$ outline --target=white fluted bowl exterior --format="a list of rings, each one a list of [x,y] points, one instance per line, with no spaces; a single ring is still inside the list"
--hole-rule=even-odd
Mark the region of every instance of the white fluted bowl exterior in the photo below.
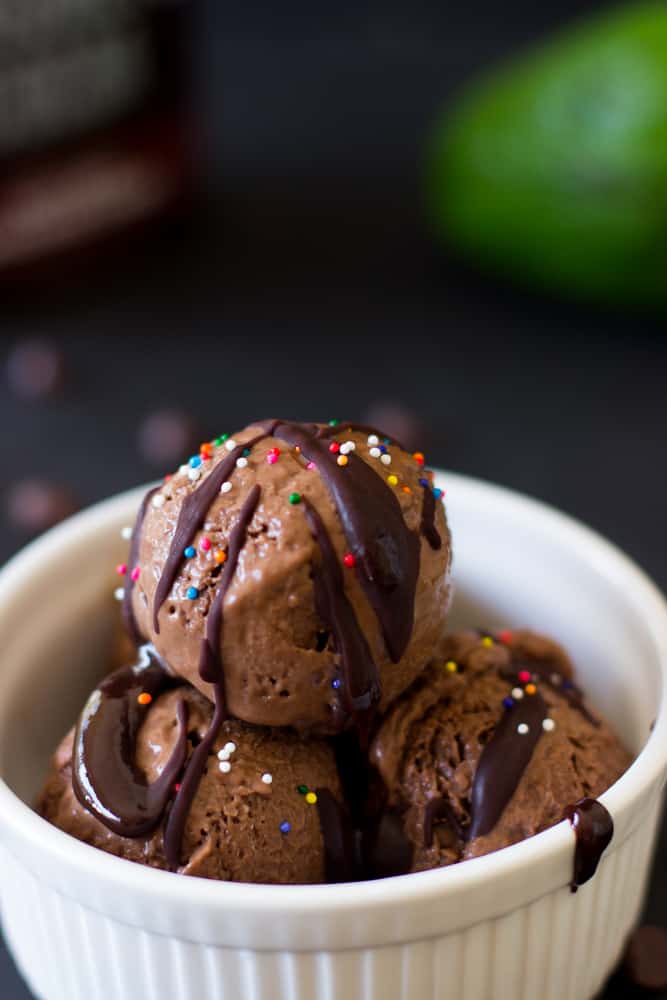
[[[442,473],[454,538],[456,595],[451,625],[530,626],[561,638],[573,654],[586,689],[638,757],[630,769],[601,799],[614,817],[615,834],[594,878],[575,894],[569,892],[575,837],[565,822],[519,845],[447,869],[356,885],[287,887],[218,883],[159,872],[106,855],[50,827],[30,809],[53,750],[104,667],[104,647],[113,625],[107,596],[115,583],[109,569],[124,554],[119,529],[131,521],[142,491],[127,493],[76,516],[27,548],[0,573],[0,889],[4,929],[16,960],[35,995],[46,1000],[433,1000],[587,1000],[595,996],[614,965],[642,906],[667,770],[667,715],[664,695],[667,672],[667,608],[658,590],[622,553],[583,526],[539,503],[487,484]]]

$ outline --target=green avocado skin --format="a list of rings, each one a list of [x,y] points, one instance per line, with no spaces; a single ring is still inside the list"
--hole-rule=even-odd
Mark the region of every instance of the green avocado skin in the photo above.
[[[427,159],[427,208],[436,233],[480,263],[571,296],[607,302],[665,306],[667,302],[667,0],[635,3],[581,24],[472,86],[434,128]]]

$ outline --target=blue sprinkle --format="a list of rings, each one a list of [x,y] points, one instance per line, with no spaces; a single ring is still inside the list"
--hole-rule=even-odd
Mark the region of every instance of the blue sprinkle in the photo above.
[[[384,445],[379,445],[381,453],[386,453],[387,451],[387,447]]]
[[[562,685],[564,689],[569,690],[573,689],[574,686],[572,681],[565,679]]]
[[[431,485],[430,484],[428,480],[424,478],[420,478],[419,481],[419,486],[420,484],[423,488],[427,488]]]
[[[195,600],[199,596],[199,592],[197,588],[192,586],[187,589],[187,597],[191,600]]]
[[[338,678],[334,678],[331,683],[332,688],[336,690],[340,689],[341,685],[341,680]]]
[[[436,487],[433,491],[434,498],[437,500],[440,499],[443,493],[441,489]]]
[[[184,556],[187,558],[193,558],[196,553],[195,547],[189,546],[184,549]]]
[[[247,447],[243,449],[242,453],[243,457],[248,457],[251,453],[251,449]]]
[[[502,705],[503,703],[504,708],[509,709],[513,707],[514,705],[514,700],[510,697],[505,697],[503,700]]]
[[[280,825],[280,831],[284,834],[288,834],[291,830],[291,824],[287,821],[283,821]]]
[[[384,443],[385,445],[389,445],[392,443],[390,438],[389,437],[385,437],[384,439]]]
[[[189,460],[190,467],[194,469],[199,467],[202,463],[202,460],[200,456],[192,456]]]

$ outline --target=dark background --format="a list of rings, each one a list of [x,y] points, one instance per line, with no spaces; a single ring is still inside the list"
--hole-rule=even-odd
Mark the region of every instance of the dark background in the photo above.
[[[421,214],[418,183],[420,150],[435,112],[473,72],[580,13],[604,7],[604,3],[467,0],[466,4],[322,2],[308,5],[250,4],[234,10],[212,0],[200,9],[197,43],[198,107],[206,138],[205,175],[206,202],[188,219],[132,246],[97,271],[72,272],[59,284],[2,291],[0,352],[24,336],[49,336],[60,342],[67,366],[67,384],[60,400],[39,403],[17,400],[4,383],[0,392],[1,486],[34,473],[72,486],[83,505],[159,473],[138,455],[136,423],[157,407],[179,405],[197,417],[207,437],[239,427],[256,416],[282,415],[296,418],[363,417],[378,404],[408,411],[426,427],[423,438],[429,462],[506,484],[544,499],[587,521],[627,550],[664,588],[667,584],[665,533],[667,344],[661,318],[567,304],[499,283],[464,267],[430,244]],[[646,914],[652,922],[667,923],[667,838],[663,831]],[[27,997],[8,958],[0,950],[0,997]],[[0,557],[9,556],[25,539],[5,521],[0,529]],[[630,996],[628,986],[617,980],[604,997]]]

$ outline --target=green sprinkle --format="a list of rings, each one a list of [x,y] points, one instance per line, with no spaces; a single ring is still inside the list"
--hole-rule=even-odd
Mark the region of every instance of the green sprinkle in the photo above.
[[[340,420],[336,419],[332,419],[328,422],[330,427],[334,427],[338,426]]]
[[[243,457],[249,457],[251,453],[251,449],[249,448],[244,448],[242,452]]]
[[[214,445],[219,447],[221,445],[229,438],[229,434],[227,433],[217,437],[214,441]]]
[[[294,505],[299,504],[301,500],[301,494],[297,492],[292,492],[289,496],[289,502]]]
[[[301,784],[296,787],[298,788],[297,789],[298,793],[304,796],[308,793],[308,786]]]

